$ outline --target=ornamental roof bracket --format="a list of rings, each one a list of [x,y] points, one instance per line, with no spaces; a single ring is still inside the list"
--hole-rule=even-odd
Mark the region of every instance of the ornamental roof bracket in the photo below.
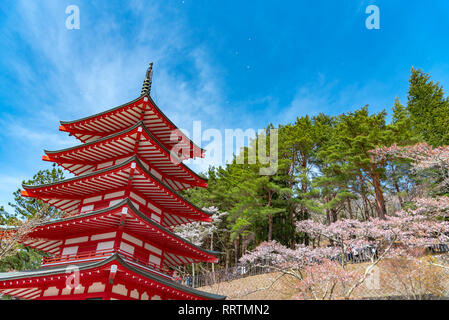
[[[145,80],[144,81],[141,93],[141,96],[149,94],[151,89],[152,80],[153,70],[152,72],[153,62],[150,62],[149,67],[147,71]]]

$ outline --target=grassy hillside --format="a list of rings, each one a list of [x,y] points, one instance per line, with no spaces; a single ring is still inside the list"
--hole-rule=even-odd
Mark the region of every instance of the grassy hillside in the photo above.
[[[440,265],[449,266],[447,254],[437,256],[421,258],[419,262],[415,261],[386,260],[379,264],[377,278],[368,281],[357,289],[352,298],[356,299],[371,298],[384,298],[400,296],[404,299],[422,299],[422,295],[441,296],[449,297],[449,269],[430,264],[431,262]],[[298,292],[297,288],[298,280],[292,276],[279,273],[268,273],[216,284],[199,288],[204,291],[227,296],[227,300],[288,300],[297,298]],[[351,267],[364,269],[367,263],[352,265]]]

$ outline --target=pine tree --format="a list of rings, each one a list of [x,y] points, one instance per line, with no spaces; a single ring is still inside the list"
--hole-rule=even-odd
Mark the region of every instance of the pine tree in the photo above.
[[[379,164],[372,161],[370,151],[377,147],[387,145],[390,141],[389,133],[386,129],[385,117],[386,111],[370,115],[367,106],[357,110],[347,114],[343,114],[338,117],[338,122],[332,139],[332,143],[320,154],[325,157],[327,163],[333,168],[332,170],[351,182],[354,188],[359,188],[362,197],[366,202],[367,192],[366,188],[370,186],[374,189],[377,215],[381,218],[384,218],[386,214],[386,209],[384,196],[382,188],[382,181],[384,174],[384,169],[383,164]]]
[[[393,209],[398,209],[402,208],[410,189],[414,182],[410,174],[411,168],[410,161],[401,159],[392,158],[385,162],[386,174],[386,183],[385,187],[390,193],[395,194],[399,202],[399,207]],[[395,144],[399,146],[405,146],[414,144],[420,141],[420,136],[413,131],[412,120],[407,108],[403,106],[396,96],[393,108],[392,122],[388,125],[388,129],[391,133],[390,137],[392,139],[389,144]]]
[[[448,99],[444,97],[444,92],[442,86],[437,82],[430,81],[430,75],[425,73],[421,70],[412,68],[409,83],[408,100],[407,107],[414,132],[430,145],[435,146],[445,145],[449,144],[449,103]]]
[[[28,198],[21,196],[19,188],[14,194],[14,202],[8,204],[15,210],[12,213],[5,211],[2,206],[0,210],[0,221],[1,225],[7,225],[12,226],[16,225],[19,220],[38,218],[44,220],[53,219],[61,216],[62,212],[53,208],[46,206],[41,200],[37,200],[33,198]],[[40,266],[43,255],[39,252],[31,248],[19,245],[15,253],[4,258],[0,262],[0,271],[33,269]],[[61,169],[52,168],[52,170],[42,170],[36,173],[33,178],[27,181],[23,181],[23,184],[32,185],[37,185],[59,181],[64,179],[63,172]]]

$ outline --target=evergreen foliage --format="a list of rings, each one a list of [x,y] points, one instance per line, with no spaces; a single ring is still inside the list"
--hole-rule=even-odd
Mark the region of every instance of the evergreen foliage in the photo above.
[[[224,255],[219,260],[226,267],[237,264],[241,256],[265,241],[275,241],[293,249],[297,244],[320,240],[309,238],[307,232],[297,232],[296,226],[298,222],[310,219],[319,220],[328,225],[344,218],[365,221],[374,218],[384,219],[398,210],[409,207],[412,199],[425,189],[442,182],[441,174],[430,168],[416,173],[408,158],[385,158],[380,161],[375,161],[370,151],[379,147],[408,146],[421,142],[426,142],[435,147],[449,144],[449,101],[439,83],[431,80],[430,75],[413,68],[409,80],[408,102],[403,106],[397,97],[393,103],[391,121],[387,124],[387,112],[370,113],[368,106],[364,106],[354,111],[334,116],[322,114],[298,116],[292,123],[267,126],[265,133],[257,136],[229,163],[222,167],[212,167],[204,174],[208,180],[208,188],[190,189],[182,192],[188,199],[200,207],[215,207],[221,212],[227,212],[214,237],[213,247]],[[0,224],[12,225],[16,219],[24,219],[37,213],[43,206],[42,201],[22,197],[17,190],[14,194],[14,202],[9,204],[15,211],[9,214],[0,208]],[[271,137],[270,129],[278,129],[278,170],[272,175],[260,175],[261,169],[267,167],[254,156],[268,148]],[[39,265],[40,254],[32,250],[23,248],[16,255],[0,261],[0,270],[32,268]],[[63,179],[63,172],[59,169],[39,171],[27,184],[41,184],[54,182]],[[60,216],[60,212],[53,209],[46,211],[50,218]]]
[[[56,218],[61,216],[62,212],[53,208],[45,206],[42,201],[32,198],[22,197],[19,189],[13,193],[15,201],[8,204],[15,210],[12,213],[5,211],[3,207],[0,208],[0,225],[14,226],[17,220],[21,220],[30,218],[36,215],[40,215],[48,219]],[[20,245],[16,253],[0,260],[0,272],[15,270],[25,270],[38,268],[41,264],[43,254],[31,248]],[[63,171],[54,167],[50,170],[41,170],[36,173],[33,178],[27,181],[23,181],[23,184],[30,185],[38,185],[51,183],[64,179]]]
[[[423,171],[416,175],[408,159],[386,158],[379,162],[373,160],[372,150],[380,147],[407,146],[422,142],[437,146],[448,144],[449,132],[449,103],[440,85],[431,81],[429,75],[413,68],[411,72],[408,99],[406,107],[396,97],[391,110],[391,121],[387,123],[387,112],[370,113],[367,105],[354,111],[334,116],[322,114],[311,117],[307,115],[299,117],[292,123],[278,125],[278,170],[273,176],[261,176],[258,171],[263,165],[248,161],[257,147],[258,136],[232,161],[223,167],[210,167],[207,173],[210,186],[206,189],[195,189],[186,191],[186,195],[194,202],[205,207],[216,206],[219,210],[229,212],[222,239],[222,250],[226,255],[226,259],[221,259],[227,266],[232,263],[230,257],[233,253],[235,264],[241,255],[264,241],[274,241],[292,248],[299,243],[307,244],[310,240],[306,233],[298,233],[295,228],[296,222],[314,218],[329,224],[343,218],[365,221],[371,218],[385,218],[397,211],[411,206],[411,199],[424,189],[438,182],[438,178],[433,170]],[[266,133],[274,127],[271,123],[267,128]]]

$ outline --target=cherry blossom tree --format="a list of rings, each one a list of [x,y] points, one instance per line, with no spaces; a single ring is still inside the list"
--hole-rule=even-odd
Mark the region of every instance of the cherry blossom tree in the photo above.
[[[420,172],[424,170],[431,169],[435,170],[438,178],[438,183],[436,187],[440,190],[447,193],[449,190],[449,146],[432,147],[426,143],[418,143],[418,144],[403,147],[395,145],[388,147],[383,147],[372,150],[372,161],[377,162],[382,162],[389,159],[396,158],[406,159],[410,161],[415,172]]]
[[[16,253],[21,243],[25,241],[29,233],[37,226],[41,224],[49,219],[48,215],[46,215],[48,209],[48,205],[44,205],[41,210],[34,215],[23,220],[17,219],[13,219],[10,224],[0,225],[0,260]]]
[[[278,272],[280,275],[274,279],[273,283],[284,276],[290,276],[294,278],[299,282],[297,287],[299,291],[298,298],[305,298],[309,294],[315,299],[332,299],[336,295],[334,290],[339,283],[346,282],[356,278],[358,272],[344,268],[337,262],[335,258],[339,253],[339,249],[333,246],[327,247],[315,247],[300,245],[293,249],[284,246],[274,241],[261,243],[255,250],[249,252],[240,259],[240,263],[247,265],[265,267],[274,272]],[[244,291],[239,294],[247,294]]]
[[[198,246],[203,245],[206,240],[210,238],[210,249],[213,250],[214,240],[214,235],[220,229],[218,229],[221,223],[229,213],[225,212],[220,212],[217,207],[202,208],[211,214],[212,222],[200,222],[196,221],[191,223],[178,226],[174,228],[174,232],[179,236],[189,241]],[[192,264],[192,273],[193,279],[195,276],[195,266],[196,265]],[[211,263],[212,273],[214,273],[214,265],[215,264]]]
[[[430,246],[449,243],[449,224],[447,220],[449,213],[449,197],[443,196],[436,197],[424,196],[415,199],[409,208],[400,210],[393,215],[382,218],[374,218],[364,221],[349,219],[342,219],[328,225],[308,219],[297,223],[297,231],[307,233],[311,239],[326,239],[327,247],[298,246],[294,249],[287,248],[275,242],[265,242],[241,258],[240,263],[270,265],[282,274],[289,274],[298,279],[299,297],[311,296],[315,299],[332,299],[338,295],[348,299],[353,295],[354,291],[364,283],[378,263],[386,258],[398,258],[416,261],[416,256]],[[409,159],[417,172],[422,170],[435,169],[443,178],[438,188],[443,191],[447,186],[449,163],[449,147],[433,148],[425,144],[419,144],[414,146],[406,147],[393,146],[388,148],[380,148],[372,151],[372,161],[382,161],[392,157]],[[348,265],[350,258],[363,252],[369,257],[369,262],[361,269]],[[339,291],[334,290],[339,286]]]
[[[228,213],[226,212],[221,212],[215,207],[210,207],[208,208],[204,208],[202,209],[212,214],[211,215],[212,221],[210,222],[200,222],[196,221],[191,223],[178,226],[174,228],[174,232],[181,237],[188,240],[197,246],[201,246],[208,238],[212,237],[213,242],[213,234],[218,231],[219,226]]]

